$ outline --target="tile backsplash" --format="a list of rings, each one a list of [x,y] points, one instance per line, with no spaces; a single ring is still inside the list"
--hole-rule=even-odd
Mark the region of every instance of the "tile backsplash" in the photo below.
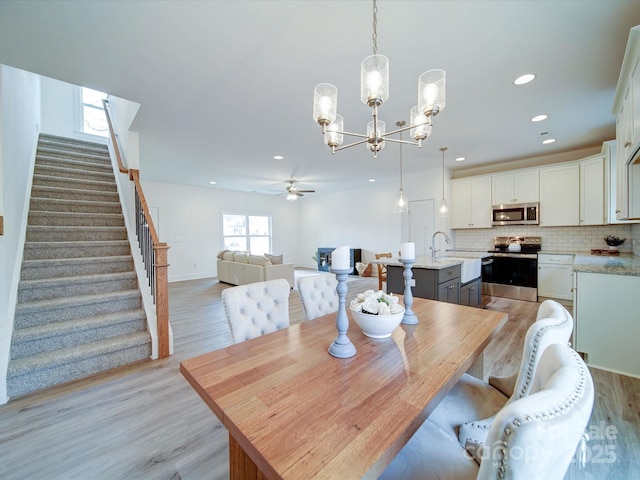
[[[613,225],[574,227],[544,227],[522,225],[518,226],[508,226],[483,229],[455,230],[451,233],[455,238],[453,242],[456,249],[484,251],[493,248],[494,236],[542,236],[542,249],[546,251],[569,252],[587,252],[592,249],[608,247],[603,238],[609,235],[614,235],[626,239],[625,243],[618,248],[622,252],[631,252],[632,246],[632,239],[640,239],[640,224],[619,224]]]

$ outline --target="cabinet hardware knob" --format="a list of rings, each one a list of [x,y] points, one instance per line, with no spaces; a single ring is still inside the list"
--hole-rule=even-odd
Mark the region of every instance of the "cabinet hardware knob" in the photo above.
[[[630,145],[631,147],[631,143],[630,141],[626,141],[624,145],[625,148],[629,147]]]
[[[621,211],[622,210],[616,209],[615,213],[620,213]]]

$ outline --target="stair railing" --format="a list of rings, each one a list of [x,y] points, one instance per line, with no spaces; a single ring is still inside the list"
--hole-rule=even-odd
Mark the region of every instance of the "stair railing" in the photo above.
[[[120,173],[128,174],[134,186],[134,197],[136,233],[152,296],[156,309],[157,334],[158,342],[158,358],[165,358],[170,355],[169,340],[168,278],[168,252],[169,246],[165,242],[160,242],[140,183],[139,170],[126,168],[122,159],[121,149],[112,122],[108,104],[108,100],[104,99],[103,104],[115,156]]]

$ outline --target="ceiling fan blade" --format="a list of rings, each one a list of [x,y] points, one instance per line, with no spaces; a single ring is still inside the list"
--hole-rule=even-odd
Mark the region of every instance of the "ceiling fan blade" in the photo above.
[[[297,190],[298,192],[307,193],[315,193],[315,190]]]

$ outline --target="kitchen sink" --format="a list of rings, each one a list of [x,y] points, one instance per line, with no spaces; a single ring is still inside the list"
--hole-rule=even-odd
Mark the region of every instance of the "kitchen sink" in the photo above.
[[[475,258],[453,257],[448,256],[444,257],[438,257],[437,260],[454,261],[458,261],[462,262],[461,267],[461,277],[460,281],[462,285],[463,284],[471,281],[481,276],[481,258]]]

